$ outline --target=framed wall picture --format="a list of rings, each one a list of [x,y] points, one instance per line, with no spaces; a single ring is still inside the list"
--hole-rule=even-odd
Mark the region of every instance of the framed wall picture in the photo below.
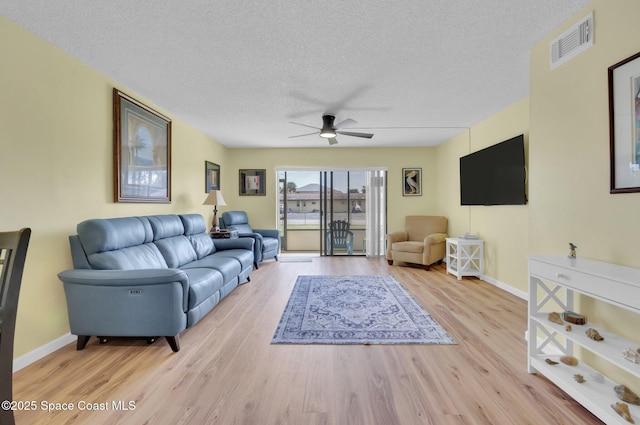
[[[266,170],[262,169],[239,169],[239,195],[244,196],[248,196],[255,195],[262,196],[266,195],[265,185],[266,183]]]
[[[608,71],[609,99],[610,133],[610,193],[617,193],[640,192],[640,52],[610,67]]]
[[[403,196],[422,196],[421,168],[402,168],[403,184]]]
[[[171,120],[114,88],[113,93],[114,135],[114,202],[145,203],[171,203]]]
[[[212,190],[220,190],[220,165],[207,161],[205,161],[205,193],[208,193]]]

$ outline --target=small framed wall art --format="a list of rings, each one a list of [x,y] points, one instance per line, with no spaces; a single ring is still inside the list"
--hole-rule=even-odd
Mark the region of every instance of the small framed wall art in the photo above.
[[[266,195],[266,170],[262,169],[239,169],[239,196],[262,196]]]
[[[403,196],[422,196],[421,168],[402,168],[403,184]]]
[[[207,161],[205,161],[205,193],[208,193],[212,190],[220,190],[220,165]]]
[[[113,88],[114,137],[114,202],[129,203],[171,203],[171,120],[127,95]]]

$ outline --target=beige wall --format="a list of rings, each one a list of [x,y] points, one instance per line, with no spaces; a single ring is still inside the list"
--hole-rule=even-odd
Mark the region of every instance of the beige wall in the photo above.
[[[640,14],[640,3],[634,0],[596,0],[532,49],[530,59],[530,177],[529,252],[533,254],[566,254],[569,241],[576,243],[578,256],[634,267],[640,267],[639,247],[640,228],[637,224],[637,217],[640,206],[640,193],[609,194],[609,128],[607,68],[639,51],[640,31],[637,18]],[[553,71],[549,70],[548,43],[591,10],[595,11],[595,44],[589,49]],[[602,304],[583,301],[579,306],[594,323],[605,326],[629,339],[640,343],[637,331],[640,320],[631,313]],[[630,385],[628,378],[620,376],[619,372],[604,364],[599,366],[614,377]],[[636,392],[640,384],[636,379]]]
[[[474,126],[469,130],[437,147],[438,174],[436,178],[439,188],[437,205],[441,214],[449,217],[449,232],[453,237],[467,232],[477,235],[484,240],[485,272],[487,276],[524,292],[527,292],[526,271],[526,258],[528,246],[528,225],[529,205],[501,206],[461,206],[459,187],[459,161],[460,157],[521,134],[525,134],[525,158],[528,144],[529,112],[529,98],[524,98]]]
[[[87,218],[183,212],[197,212],[210,215],[209,208],[201,205],[204,200],[204,159],[224,164],[229,150],[173,117],[172,204],[113,204],[112,185],[112,90],[114,86],[143,101],[140,97],[0,16],[0,51],[3,59],[0,68],[0,177],[0,200],[0,231],[31,227],[33,231],[25,268],[18,312],[14,356],[20,356],[69,332],[65,298],[62,285],[56,273],[72,266],[67,237],[74,232],[77,223]],[[170,112],[157,109],[170,117]]]
[[[228,206],[220,210],[246,210],[253,227],[260,228],[267,226],[273,227],[278,218],[277,168],[341,168],[388,167],[388,196],[387,221],[389,229],[399,229],[403,227],[404,217],[409,214],[431,214],[436,212],[436,171],[437,165],[434,148],[375,148],[375,139],[371,139],[372,148],[347,148],[341,147],[329,149],[296,148],[288,149],[231,149],[231,157],[226,170],[236,179],[228,191],[224,187],[224,196]],[[266,196],[238,196],[238,170],[244,168],[252,168],[265,169],[267,181]],[[422,167],[423,196],[417,197],[402,197],[402,168],[413,168]]]

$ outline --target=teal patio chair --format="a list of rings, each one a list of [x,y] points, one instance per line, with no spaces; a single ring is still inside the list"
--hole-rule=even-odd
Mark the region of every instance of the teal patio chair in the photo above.
[[[348,255],[353,255],[353,247],[354,235],[352,231],[350,231],[350,223],[344,220],[334,220],[329,224],[329,228],[326,235],[327,242],[326,242],[328,251],[331,256],[334,252],[332,251],[337,248],[340,249],[346,249]]]

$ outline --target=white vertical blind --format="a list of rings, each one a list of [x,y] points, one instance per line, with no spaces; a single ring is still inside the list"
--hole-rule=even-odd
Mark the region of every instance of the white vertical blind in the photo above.
[[[385,182],[386,170],[368,170],[366,173],[366,257],[376,257],[383,256],[385,252],[386,218],[386,195]]]

